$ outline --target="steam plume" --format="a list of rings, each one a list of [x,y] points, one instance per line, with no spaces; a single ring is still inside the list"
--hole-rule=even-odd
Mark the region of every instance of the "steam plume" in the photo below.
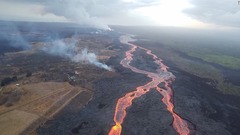
[[[31,48],[30,44],[28,44],[28,43],[24,38],[24,34],[23,36],[16,25],[15,27],[15,24],[11,22],[7,22],[1,21],[3,22],[0,22],[1,27],[3,27],[2,29],[4,30],[0,31],[0,38],[1,46],[10,47],[16,48],[22,50],[28,49]]]
[[[98,67],[111,71],[112,69],[108,66],[107,65],[102,63],[97,60],[97,56],[93,53],[88,52],[88,49],[86,48],[84,48],[80,54],[75,55],[72,59],[72,61],[77,62],[82,62],[86,61],[90,63],[91,64],[93,64],[97,66]]]
[[[105,70],[112,71],[112,68],[105,64],[98,61],[97,57],[94,53],[90,52],[89,52],[87,48],[85,48],[79,53],[76,52],[76,43],[71,43],[67,44],[61,40],[57,40],[53,42],[51,46],[47,47],[44,47],[43,50],[44,51],[52,55],[59,56],[63,57],[68,58],[74,62],[87,63],[92,64],[100,68],[107,69]]]
[[[44,9],[42,10],[42,14],[53,14],[57,16],[60,16],[65,18],[69,21],[77,23],[82,25],[86,25],[106,30],[110,30],[109,26],[98,19],[100,15],[96,15],[99,14],[94,12],[96,11],[93,11],[94,8],[99,8],[98,12],[104,9],[99,7],[102,7],[104,5],[98,5],[99,2],[95,0],[69,0],[52,0],[47,2],[44,5]]]

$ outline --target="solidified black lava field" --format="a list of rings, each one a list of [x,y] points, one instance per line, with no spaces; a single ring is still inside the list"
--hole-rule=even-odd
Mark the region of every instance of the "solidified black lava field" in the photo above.
[[[234,96],[221,94],[217,89],[213,88],[205,83],[203,79],[194,76],[179,70],[173,69],[172,71],[176,77],[176,79],[172,86],[174,90],[174,95],[175,111],[183,117],[192,122],[195,126],[196,134],[207,134],[212,135],[210,134],[227,135],[238,135],[240,132],[240,122],[238,121],[240,118],[240,100],[238,97]]]
[[[121,55],[111,58],[108,62],[109,65],[114,65],[115,69],[120,75],[116,77],[109,78],[105,78],[98,80],[94,83],[94,98],[82,109],[78,109],[79,101],[84,97],[78,96],[73,100],[51,120],[48,121],[42,126],[37,129],[37,133],[41,135],[65,135],[69,134],[90,135],[107,135],[112,125],[114,124],[113,117],[117,100],[126,93],[134,90],[137,86],[145,84],[150,81],[145,75],[137,74],[128,69],[122,67],[119,63],[124,56],[124,51],[129,48],[124,45]],[[169,71],[173,73],[176,77],[171,86],[174,93],[175,112],[181,116],[184,119],[192,123],[191,130],[194,131],[193,134],[202,135],[236,135],[240,133],[240,122],[238,121],[240,118],[240,99],[234,96],[229,96],[221,94],[215,89],[205,84],[204,80],[187,73],[180,70],[171,63],[162,61],[163,63],[170,67]],[[122,125],[122,135],[177,135],[176,131],[172,127],[172,117],[161,100],[162,96],[153,88],[151,91],[141,97],[134,100],[132,106],[127,109],[127,115]],[[140,57],[142,52],[137,50],[134,56],[145,60],[133,61],[133,65],[150,71],[155,69],[155,65],[149,65],[151,62],[146,63],[150,57]]]

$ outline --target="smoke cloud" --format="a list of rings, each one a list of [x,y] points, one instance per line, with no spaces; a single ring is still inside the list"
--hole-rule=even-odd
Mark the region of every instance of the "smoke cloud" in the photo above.
[[[12,47],[18,49],[23,50],[31,48],[31,45],[24,39],[24,35],[22,35],[17,26],[16,27],[13,23],[9,22],[4,22],[4,21],[0,23],[1,27],[2,27],[2,31],[0,31],[0,42],[2,47],[4,48],[9,47],[7,48]]]
[[[45,47],[42,50],[48,53],[49,54],[62,57],[67,58],[74,62],[86,63],[94,65],[100,68],[102,68],[109,71],[112,71],[112,68],[105,64],[98,61],[96,54],[89,52],[87,48],[84,48],[79,54],[76,50],[76,43],[74,42],[66,44],[64,41],[60,40],[55,40],[57,41],[53,41],[51,46]]]
[[[90,63],[91,64],[96,65],[96,66],[110,71],[112,70],[111,67],[107,66],[107,65],[102,63],[97,60],[97,56],[93,53],[88,52],[88,49],[86,48],[84,48],[80,54],[75,55],[72,59],[72,61],[77,62],[84,62],[86,61]]]
[[[227,26],[240,27],[240,8],[237,1],[240,1],[238,0],[232,0],[234,1],[228,0],[220,0],[222,1],[216,0],[210,0],[212,1],[206,0],[190,0],[190,2],[193,6],[190,8],[184,10],[184,12],[190,16],[191,17],[204,22],[218,24]]]
[[[75,50],[75,43],[71,43],[65,44],[66,43],[61,40],[56,40],[54,41],[53,41],[51,45],[47,47],[45,47],[44,46],[43,51],[47,52],[47,53],[52,55],[64,57],[68,58],[72,58],[75,54],[76,53]]]
[[[104,22],[99,21],[98,17],[102,15],[99,14],[98,15],[96,11],[93,11],[95,7],[101,11],[105,8],[107,9],[107,7],[102,7],[105,5],[99,5],[99,3],[97,1],[93,0],[88,1],[84,0],[73,0],[69,1],[63,0],[50,0],[52,1],[47,1],[44,5],[42,12],[43,15],[50,14],[48,13],[53,14],[57,16],[61,16],[72,22],[74,22],[82,25],[86,25],[102,29],[109,30],[111,30],[110,29],[107,24],[103,23]]]

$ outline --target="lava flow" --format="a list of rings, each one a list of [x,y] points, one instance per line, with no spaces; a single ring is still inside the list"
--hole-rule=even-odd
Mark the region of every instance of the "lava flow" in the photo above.
[[[156,73],[146,71],[142,70],[139,69],[130,65],[130,63],[133,59],[133,52],[137,50],[135,49],[139,47],[137,46],[128,42],[134,41],[130,36],[126,35],[120,38],[121,43],[126,44],[131,46],[131,49],[126,52],[126,57],[121,61],[121,65],[132,70],[134,72],[144,74],[148,76],[148,77],[152,79],[150,82],[142,86],[137,87],[136,90],[128,93],[123,97],[119,99],[116,106],[114,118],[115,124],[111,129],[109,133],[109,135],[120,135],[122,130],[122,126],[121,125],[126,115],[126,109],[130,106],[132,105],[132,100],[141,96],[147,93],[151,88],[155,88],[163,97],[162,100],[163,102],[166,106],[168,111],[172,114],[173,118],[173,128],[181,135],[188,135],[190,132],[187,122],[184,120],[174,112],[174,106],[172,102],[172,97],[173,95],[172,90],[169,86],[169,83],[175,78],[173,74],[172,73],[167,71],[168,67],[163,64],[161,59],[160,59],[155,55],[150,52],[152,51],[145,48],[141,47],[138,48],[145,50],[147,54],[152,56],[154,60],[155,63],[159,65],[159,69],[156,70]],[[162,87],[157,86],[161,83],[165,85]]]

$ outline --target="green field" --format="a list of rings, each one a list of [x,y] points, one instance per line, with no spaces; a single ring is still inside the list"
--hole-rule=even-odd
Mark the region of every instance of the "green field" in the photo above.
[[[220,70],[213,66],[209,64],[205,63],[199,63],[199,62],[184,58],[178,55],[172,55],[172,58],[168,59],[170,60],[176,64],[177,66],[178,67],[184,71],[199,77],[209,79],[214,81],[214,83],[212,84],[210,84],[214,86],[223,93],[225,94],[236,95],[240,95],[240,86],[234,85],[230,83],[225,82],[224,76],[223,75]],[[234,65],[236,64],[234,60],[236,59],[239,60],[239,59],[233,57],[227,56],[229,57],[223,56],[217,56],[215,57],[211,57],[212,63],[216,63],[212,61],[215,60],[219,60],[217,64],[226,64],[221,66],[233,69],[239,69],[239,65]],[[206,57],[206,61],[210,58]],[[223,61],[226,61],[226,63],[223,63]],[[203,56],[205,55],[200,55]],[[227,60],[230,59],[232,60]]]
[[[233,57],[233,56],[224,55],[208,54],[204,54],[198,53],[188,52],[190,53],[186,53],[190,56],[194,57],[199,58],[207,62],[208,62],[220,65],[227,68],[233,69],[235,70],[240,69],[240,58]]]

